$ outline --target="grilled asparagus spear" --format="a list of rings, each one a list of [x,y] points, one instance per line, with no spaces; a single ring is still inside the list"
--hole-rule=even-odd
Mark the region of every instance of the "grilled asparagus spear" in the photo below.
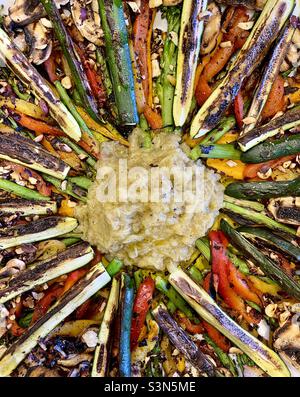
[[[104,268],[102,264],[98,264],[91,269],[86,275],[86,276],[73,286],[53,307],[24,334],[14,343],[10,347],[4,354],[0,361],[0,377],[9,376],[11,373],[23,360],[38,343],[40,339],[46,337],[49,333],[52,330],[83,303],[87,300],[110,281],[110,277]]]
[[[61,217],[55,216],[51,216],[53,217],[48,217],[37,220],[24,225],[19,225],[9,228],[0,228],[0,249],[4,249],[17,246],[17,245],[40,241],[48,239],[62,235],[70,232],[77,227],[77,220],[73,218]]]
[[[256,24],[243,47],[223,81],[217,87],[201,108],[192,123],[190,132],[192,137],[196,138],[204,135],[217,125],[232,102],[234,100],[246,78],[250,76],[254,69],[259,66],[293,10],[295,5],[295,0],[268,0]]]
[[[82,242],[71,247],[55,256],[48,259],[48,260],[33,264],[28,268],[17,275],[10,280],[5,288],[0,290],[0,305],[27,291],[32,289],[37,286],[45,283],[48,281],[75,270],[87,264],[92,260],[94,255],[92,249],[88,243]]]
[[[66,134],[70,136],[73,140],[79,141],[81,137],[81,131],[75,119],[51,89],[46,81],[30,63],[24,54],[17,48],[4,31],[0,28],[0,57],[3,63],[9,67],[26,86],[29,86],[37,97],[43,99],[49,107],[50,114],[57,122]]]

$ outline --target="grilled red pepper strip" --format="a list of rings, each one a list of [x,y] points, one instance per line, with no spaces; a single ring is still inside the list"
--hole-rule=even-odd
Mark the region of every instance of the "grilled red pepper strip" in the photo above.
[[[203,320],[202,324],[210,338],[225,352],[228,352],[230,347],[230,343],[228,339],[221,334],[218,330],[208,323],[204,321]],[[205,278],[203,284],[203,288],[207,291],[205,292],[209,292],[211,279],[211,273],[209,273]]]
[[[229,307],[234,310],[241,315],[242,315],[245,320],[250,323],[256,323],[261,320],[250,313],[247,313],[245,304],[243,300],[231,287],[228,277],[228,263],[230,262],[226,254],[226,250],[228,245],[228,241],[223,232],[219,231],[211,231],[209,234],[211,244],[212,258],[212,269],[214,276],[217,276],[218,280],[218,293]]]
[[[131,350],[134,350],[136,348],[141,331],[146,319],[146,316],[150,307],[151,301],[154,293],[155,287],[155,282],[151,277],[147,277],[139,286],[133,307],[133,314],[131,328]]]
[[[234,111],[237,124],[240,129],[243,127],[244,103],[241,91],[240,90],[234,101]]]
[[[21,299],[20,302],[16,303],[16,306],[11,308],[9,311],[9,316],[7,322],[8,327],[9,325],[9,332],[14,336],[18,337],[22,335],[26,330],[26,328],[22,328],[22,327],[18,325],[17,319],[21,316],[23,307],[23,303]],[[14,315],[15,319],[12,319]]]
[[[59,298],[63,293],[63,287],[55,284],[52,285],[46,292],[43,298],[39,300],[36,304],[33,314],[31,324],[33,324],[45,314],[49,309]]]
[[[149,95],[149,81],[148,77],[149,73],[148,69],[147,46],[147,42],[149,26],[151,22],[151,12],[148,0],[141,0],[141,10],[140,14],[136,17],[133,28],[133,39],[134,49],[135,55],[137,59],[137,64],[139,73],[142,80],[142,84],[146,100]]]

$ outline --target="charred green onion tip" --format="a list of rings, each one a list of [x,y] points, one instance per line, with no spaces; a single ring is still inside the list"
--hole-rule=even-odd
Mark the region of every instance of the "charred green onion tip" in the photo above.
[[[119,357],[120,359],[119,372],[121,377],[131,377],[131,362],[130,339],[131,324],[132,318],[132,313],[134,297],[134,284],[133,280],[128,275],[123,273],[122,276],[122,291],[123,293],[121,297],[121,324],[120,347]]]

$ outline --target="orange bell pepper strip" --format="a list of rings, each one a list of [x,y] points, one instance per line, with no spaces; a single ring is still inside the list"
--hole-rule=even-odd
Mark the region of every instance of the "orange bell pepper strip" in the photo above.
[[[283,111],[285,107],[284,88],[284,80],[282,76],[278,75],[273,84],[267,100],[261,115],[262,120],[265,120],[272,117],[276,115],[276,113]]]
[[[236,293],[244,299],[255,303],[259,306],[261,306],[261,302],[258,296],[254,291],[253,293],[253,286],[249,283],[244,275],[243,275],[229,260],[227,264],[228,268],[228,280],[230,284]]]
[[[245,7],[237,7],[232,17],[228,21],[229,26],[228,31],[223,37],[223,42],[231,41],[231,47],[219,47],[204,68],[202,74],[199,78],[196,88],[195,95],[198,105],[201,106],[205,102],[212,92],[212,88],[210,87],[209,83],[226,65],[235,51],[243,45],[246,39],[247,32],[238,27],[238,23],[248,21],[248,16]]]
[[[228,277],[228,268],[229,260],[226,254],[226,250],[228,245],[228,241],[223,232],[219,231],[210,231],[209,236],[211,245],[212,257],[212,271],[214,276],[217,276],[218,285],[218,289],[217,291],[219,295],[230,308],[234,310],[244,318],[247,322],[252,323],[257,323],[261,320],[256,316],[252,315],[252,313],[247,313],[246,306],[242,298],[235,292],[230,283]]]
[[[225,352],[228,352],[231,346],[229,340],[223,335],[214,327],[208,323],[204,321],[203,320],[202,324],[209,336],[217,345],[219,347]],[[208,273],[205,278],[203,283],[203,287],[207,293],[209,291],[211,279],[211,273]]]
[[[244,170],[244,178],[247,179],[255,179],[257,178],[257,174],[258,172],[262,172],[270,168],[274,168],[282,164],[287,161],[293,160],[295,157],[295,155],[291,155],[289,156],[285,156],[281,158],[272,160],[266,162],[255,164],[247,164]]]
[[[47,134],[55,136],[65,136],[64,132],[58,128],[53,126],[49,125],[43,121],[37,120],[26,115],[22,114],[18,112],[13,112],[17,114],[16,119],[17,123],[26,128],[37,133]]]
[[[77,269],[69,274],[65,282],[63,289],[63,294],[67,292],[69,290],[87,273],[87,269]]]
[[[160,115],[153,110],[152,110],[150,106],[146,105],[144,109],[144,115],[151,128],[152,129],[154,130],[163,128],[163,123],[161,115]]]
[[[131,350],[134,350],[137,346],[139,338],[141,331],[146,319],[146,316],[149,310],[155,289],[155,284],[154,280],[150,277],[148,277],[141,283],[138,289],[133,306],[133,314],[131,326],[130,340]]]
[[[203,333],[203,325],[202,327],[201,323],[197,324],[192,323],[191,320],[186,317],[182,317],[178,318],[179,323],[184,327],[186,331],[193,335]]]

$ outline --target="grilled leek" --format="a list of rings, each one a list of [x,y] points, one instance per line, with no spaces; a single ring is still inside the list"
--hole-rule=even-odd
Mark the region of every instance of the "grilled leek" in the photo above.
[[[232,320],[215,302],[206,292],[203,288],[199,286],[181,270],[177,270],[170,275],[169,280],[172,285],[195,310],[204,320],[216,328],[244,352],[264,371],[270,376],[275,377],[290,377],[289,371],[278,355]]]
[[[272,120],[268,123],[260,127],[258,127],[250,131],[243,135],[238,139],[238,143],[242,151],[245,152],[267,139],[272,137],[276,135],[280,132],[289,130],[295,127],[300,125],[300,105],[289,110],[282,115]],[[256,162],[267,161],[264,159]]]
[[[76,141],[79,141],[81,137],[81,131],[75,119],[51,89],[46,81],[30,63],[24,54],[17,48],[4,31],[0,28],[0,58],[23,83],[27,86],[29,86],[37,97],[44,100],[49,107],[50,114],[57,122],[66,134]]]
[[[207,6],[207,0],[184,0],[182,12],[177,65],[177,76],[175,93],[173,107],[173,114],[175,125],[180,127],[184,125],[190,111],[191,106],[194,93],[194,84],[198,58],[200,50],[202,35],[204,27],[204,19],[199,19],[199,15],[203,13]]]
[[[40,339],[46,337],[49,333],[51,331],[76,309],[110,281],[110,277],[104,268],[102,264],[98,264],[91,269],[86,275],[86,276],[73,286],[53,307],[24,334],[6,350],[0,361],[0,377],[4,377],[9,376],[12,372],[23,360],[38,343]]]
[[[58,254],[57,256],[49,258],[48,260],[33,264],[28,268],[20,273],[9,281],[6,287],[0,290],[0,305],[27,291],[32,289],[37,286],[45,283],[48,281],[75,270],[89,263],[93,258],[94,254],[92,249],[88,243],[83,242],[72,246],[66,250]]]
[[[273,51],[271,58],[266,67],[263,73],[263,76],[259,85],[255,93],[249,112],[247,116],[255,120],[254,122],[245,126],[244,126],[241,136],[247,133],[253,129],[259,123],[261,114],[266,103],[274,82],[280,71],[280,68],[283,62],[286,55],[291,42],[291,40],[295,31],[295,28],[290,22],[283,30],[280,38]]]
[[[57,204],[53,201],[37,202],[33,200],[11,199],[7,199],[0,202],[0,215],[18,214],[19,216],[40,215],[46,215],[55,214],[57,211]]]
[[[0,134],[0,158],[17,163],[60,179],[65,179],[71,168],[61,160],[51,154],[39,144],[30,139],[17,134]]]
[[[23,244],[35,242],[44,240],[63,235],[72,231],[77,227],[77,220],[73,218],[53,216],[52,217],[42,218],[24,225],[18,225],[13,227],[0,229],[0,249],[5,249]]]
[[[217,126],[226,111],[237,95],[245,79],[259,66],[293,10],[295,5],[295,1],[283,0],[268,0],[260,16],[242,49],[222,82],[217,87],[200,109],[198,113],[192,122],[190,134],[194,138],[202,136]]]
[[[211,377],[215,375],[215,368],[194,342],[169,314],[166,308],[163,304],[159,304],[152,312],[153,315],[159,326],[162,330],[168,337],[172,343],[193,365],[196,368],[202,373],[204,373]]]
[[[113,279],[111,288],[110,293],[106,307],[104,317],[100,327],[98,338],[98,343],[95,352],[94,356],[92,372],[91,377],[105,377],[107,373],[110,350],[110,345],[111,327],[117,313],[118,307],[118,303],[120,287],[120,283],[115,279]]]

